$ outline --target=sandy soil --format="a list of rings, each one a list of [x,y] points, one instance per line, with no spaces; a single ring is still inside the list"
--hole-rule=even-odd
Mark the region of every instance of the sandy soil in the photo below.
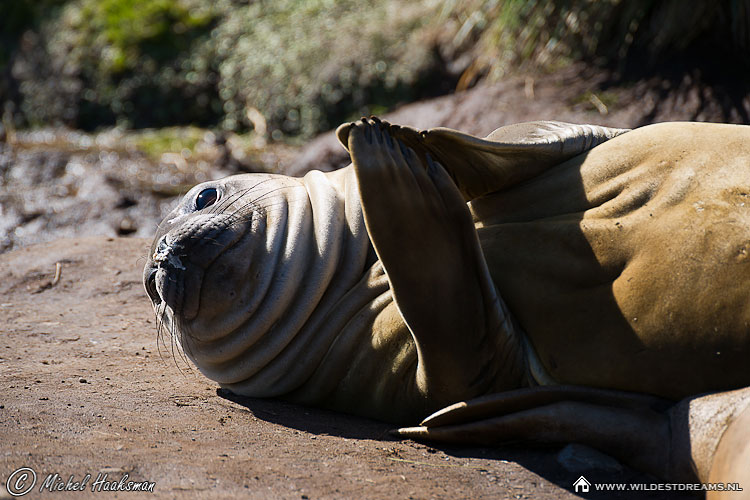
[[[582,473],[592,482],[654,482],[652,478],[601,460],[576,468],[558,458],[558,449],[432,447],[421,443],[393,440],[383,423],[275,401],[239,399],[218,391],[215,385],[157,343],[155,322],[149,301],[143,292],[140,275],[149,244],[148,240],[98,237],[62,240],[31,246],[0,255],[0,373],[0,498],[11,498],[5,484],[15,485],[19,476],[12,473],[25,466],[35,470],[37,481],[27,498],[67,496],[133,498],[156,496],[160,498],[425,498],[575,498],[571,485]],[[110,481],[154,482],[153,493],[91,491],[100,474]],[[84,492],[68,493],[39,491],[50,474],[61,477],[53,484],[81,481],[90,473]],[[61,263],[60,279],[54,283],[56,263]],[[590,493],[584,498],[619,498]]]

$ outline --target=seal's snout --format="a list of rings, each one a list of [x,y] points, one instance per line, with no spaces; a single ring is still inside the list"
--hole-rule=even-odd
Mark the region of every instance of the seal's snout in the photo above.
[[[158,239],[154,246],[150,261],[144,270],[143,279],[145,289],[154,306],[157,307],[164,303],[171,309],[172,313],[186,318],[194,316],[197,306],[197,294],[188,291],[199,285],[196,281],[196,275],[202,275],[201,271],[192,269],[188,251],[180,240],[168,233]]]
[[[200,296],[206,269],[223,253],[241,239],[244,234],[245,225],[238,223],[233,215],[223,214],[193,214],[155,240],[147,266],[144,270],[143,279],[144,286],[154,306],[165,306],[180,320],[193,320],[199,312]],[[201,203],[214,203],[215,190],[207,189],[202,192],[206,199]]]

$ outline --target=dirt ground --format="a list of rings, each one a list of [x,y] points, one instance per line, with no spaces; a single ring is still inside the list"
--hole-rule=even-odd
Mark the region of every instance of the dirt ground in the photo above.
[[[271,498],[294,499],[343,498],[403,499],[456,498],[578,498],[572,491],[574,481],[582,474],[591,482],[652,482],[656,480],[610,462],[584,456],[583,463],[561,460],[558,449],[432,447],[421,443],[391,439],[388,424],[276,401],[241,399],[217,391],[217,387],[162,346],[159,350],[153,312],[141,284],[141,271],[150,243],[145,239],[96,237],[62,240],[26,247],[0,255],[0,374],[0,498],[12,498],[6,486],[23,490],[32,483],[31,473],[24,479],[18,469],[28,467],[36,473],[36,482],[26,498],[84,497],[139,498]],[[153,494],[91,489],[106,473],[106,482],[153,482]],[[48,486],[82,482],[89,473],[83,493],[50,492]],[[583,498],[631,498],[626,494],[594,494],[593,490]],[[54,283],[57,262],[61,264],[60,278]],[[656,498],[644,493],[637,498]]]

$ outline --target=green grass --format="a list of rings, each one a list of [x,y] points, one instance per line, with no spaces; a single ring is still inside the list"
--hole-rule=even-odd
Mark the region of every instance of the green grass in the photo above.
[[[128,136],[128,142],[132,144],[137,150],[146,154],[156,161],[158,161],[162,154],[171,152],[176,153],[180,153],[184,150],[188,151],[192,154],[195,150],[198,143],[205,137],[207,130],[196,127],[167,127],[158,129],[147,129],[131,132]]]

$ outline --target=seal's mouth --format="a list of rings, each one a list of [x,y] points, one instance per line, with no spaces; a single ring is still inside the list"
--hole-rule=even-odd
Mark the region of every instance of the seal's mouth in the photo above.
[[[158,307],[162,302],[162,300],[156,285],[156,280],[157,268],[152,266],[149,270],[148,268],[145,274],[146,274],[144,281],[145,288],[148,295],[154,307]]]

